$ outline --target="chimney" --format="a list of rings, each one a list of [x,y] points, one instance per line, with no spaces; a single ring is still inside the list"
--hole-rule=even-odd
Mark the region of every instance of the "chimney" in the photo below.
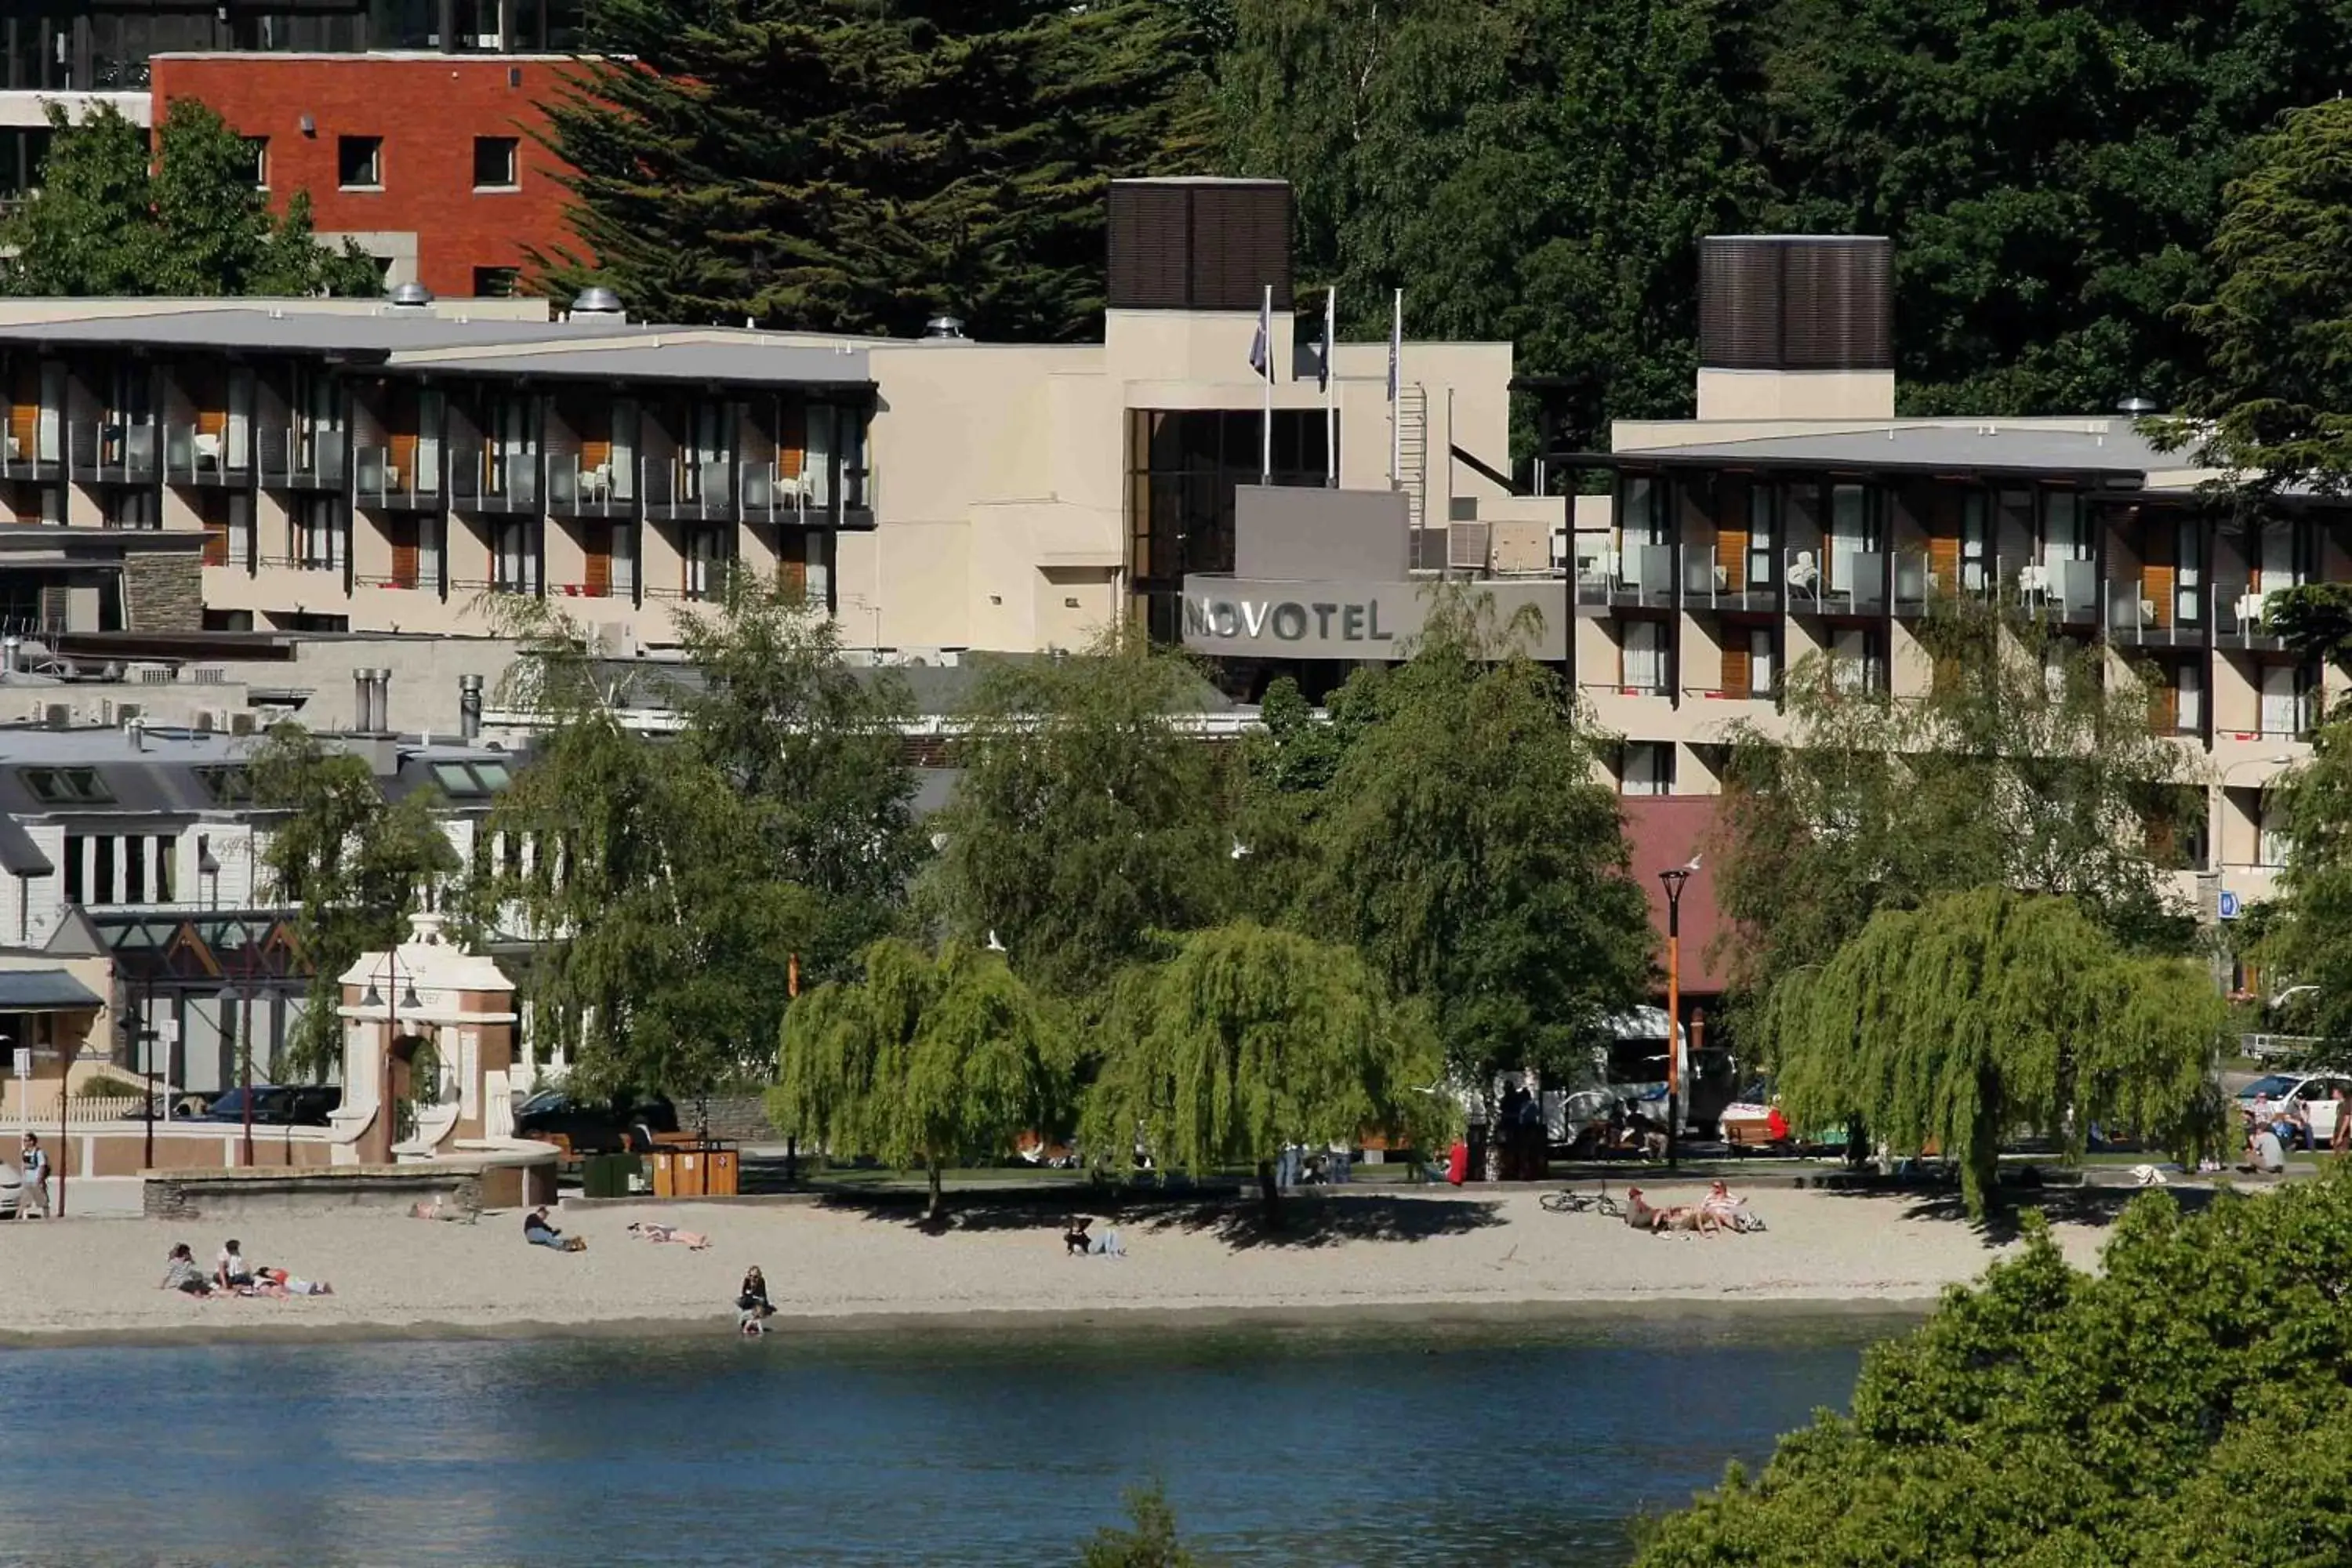
[[[351,730],[353,734],[367,734],[372,731],[373,698],[373,671],[366,668],[355,668],[352,673],[354,687],[354,708]]]
[[[1891,303],[1892,242],[1885,237],[1827,236],[1711,236],[1700,241],[1698,415],[1700,421],[1887,420],[1895,416]]]
[[[20,671],[22,638],[15,634],[0,637],[0,677],[13,676]]]
[[[463,742],[472,743],[478,739],[482,718],[484,679],[480,674],[464,674],[459,677],[460,699],[460,735]]]
[[[394,732],[390,719],[389,698],[389,683],[393,673],[388,668],[380,668],[373,671],[374,696],[373,717],[373,730],[379,734],[390,734]]]

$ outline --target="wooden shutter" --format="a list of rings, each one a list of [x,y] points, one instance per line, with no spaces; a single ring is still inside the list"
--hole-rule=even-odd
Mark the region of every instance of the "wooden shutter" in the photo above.
[[[414,517],[394,520],[391,529],[393,586],[411,590],[417,586],[419,567],[418,522]]]
[[[592,597],[610,596],[612,589],[612,557],[613,530],[611,524],[593,524],[583,527],[582,533],[585,554],[583,593]]]
[[[1744,646],[1726,647],[1722,655],[1722,689],[1727,696],[1745,698],[1752,694],[1749,649]]]
[[[2150,728],[2158,734],[2172,734],[2178,728],[2179,693],[2176,672],[2165,669],[2150,688]]]
[[[26,359],[19,359],[14,366],[8,416],[8,434],[15,439],[18,457],[24,460],[33,460],[37,448],[37,433],[40,405],[40,380],[37,363]]]
[[[778,474],[784,479],[796,479],[802,476],[805,463],[806,410],[803,405],[793,403],[780,408],[776,461]]]

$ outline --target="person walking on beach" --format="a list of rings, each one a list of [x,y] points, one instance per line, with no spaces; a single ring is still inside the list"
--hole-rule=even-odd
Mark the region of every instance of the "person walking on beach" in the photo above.
[[[19,1220],[37,1217],[46,1220],[51,1214],[47,1189],[49,1161],[36,1134],[27,1131],[23,1136],[20,1158],[20,1185],[16,1215]],[[32,1212],[37,1206],[37,1216]]]

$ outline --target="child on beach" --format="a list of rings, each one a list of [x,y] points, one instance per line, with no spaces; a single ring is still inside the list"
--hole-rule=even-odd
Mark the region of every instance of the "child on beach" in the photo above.
[[[769,1299],[762,1271],[758,1266],[752,1266],[748,1269],[741,1285],[737,1301],[740,1331],[748,1335],[766,1333],[765,1318],[774,1315],[775,1310]]]

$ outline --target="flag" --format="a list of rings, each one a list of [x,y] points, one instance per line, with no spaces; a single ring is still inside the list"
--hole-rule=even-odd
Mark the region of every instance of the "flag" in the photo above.
[[[1249,355],[1249,363],[1253,370],[1268,382],[1273,380],[1271,352],[1271,291],[1268,288]]]
[[[1334,351],[1336,318],[1336,288],[1328,289],[1318,368],[1318,390],[1328,392],[1332,377],[1332,358]]]

